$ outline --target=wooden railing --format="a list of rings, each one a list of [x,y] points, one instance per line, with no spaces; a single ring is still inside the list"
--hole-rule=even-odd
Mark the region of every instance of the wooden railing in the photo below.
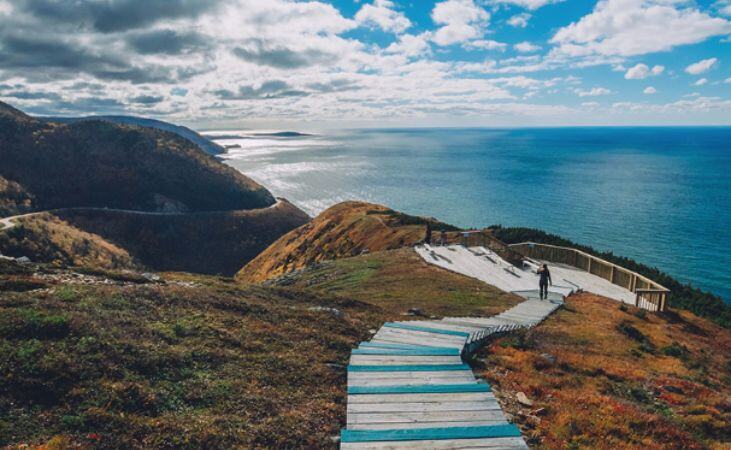
[[[528,242],[509,245],[510,249],[520,254],[530,258],[569,265],[578,268],[605,279],[616,285],[623,287],[636,294],[635,305],[640,308],[655,311],[664,311],[667,306],[667,296],[670,291],[665,287],[642,275],[615,264],[582,251],[573,248]]]

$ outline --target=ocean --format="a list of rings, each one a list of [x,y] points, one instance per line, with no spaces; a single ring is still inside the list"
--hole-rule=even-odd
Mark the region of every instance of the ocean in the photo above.
[[[328,131],[312,135],[246,131],[215,133],[218,143],[232,147],[224,156],[225,162],[266,186],[276,195],[287,198],[312,215],[340,201],[356,199],[383,204],[406,213],[429,216],[463,227],[482,227],[497,224],[538,228],[596,248],[614,252],[660,269],[731,301],[731,127],[700,127],[642,128],[451,129],[380,129]]]

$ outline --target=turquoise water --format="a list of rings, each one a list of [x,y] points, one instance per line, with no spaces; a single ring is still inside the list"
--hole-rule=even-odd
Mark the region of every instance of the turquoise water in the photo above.
[[[329,131],[315,136],[281,137],[239,132],[240,138],[220,140],[224,145],[239,144],[226,155],[227,162],[313,214],[337,202],[349,199],[360,199],[383,204],[413,214],[433,216],[462,227],[481,227],[493,224],[539,228],[594,247],[636,259],[731,300],[731,128],[564,128],[500,130],[486,129],[439,129]]]

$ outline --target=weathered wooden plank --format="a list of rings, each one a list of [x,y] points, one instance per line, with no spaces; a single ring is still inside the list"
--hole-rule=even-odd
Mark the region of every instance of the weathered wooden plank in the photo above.
[[[378,355],[401,356],[452,356],[459,355],[462,353],[457,349],[449,349],[443,348],[431,349],[427,348],[410,350],[369,348],[365,349],[355,349],[351,351],[351,355]]]
[[[451,339],[442,339],[438,337],[426,336],[422,336],[412,332],[408,332],[404,330],[394,330],[382,329],[372,338],[377,342],[400,344],[415,344],[419,341],[423,346],[442,348],[444,347],[460,349],[464,345],[464,341]]]
[[[466,411],[489,410],[500,410],[500,404],[495,400],[491,401],[473,401],[463,402],[457,401],[409,403],[393,403],[375,404],[371,403],[365,404],[348,404],[347,409],[348,413],[383,412],[398,412],[419,411],[423,412],[430,411]]]
[[[347,369],[350,372],[386,372],[407,371],[411,372],[416,371],[454,371],[471,370],[469,365],[465,364],[449,364],[447,365],[426,365],[416,366],[412,365],[400,366],[365,365],[349,365]]]
[[[462,370],[458,371],[415,371],[411,372],[405,371],[387,372],[383,371],[371,372],[348,372],[348,380],[375,380],[379,379],[383,380],[392,379],[422,379],[445,378],[457,378],[461,379],[466,378],[475,379],[472,370]]]
[[[479,410],[475,411],[412,411],[408,412],[358,413],[348,414],[347,421],[348,427],[352,424],[379,423],[394,423],[394,428],[398,428],[397,423],[426,423],[431,422],[485,420],[501,420],[505,417],[501,410]]]
[[[469,392],[488,392],[491,390],[489,385],[485,383],[469,383],[465,384],[424,385],[408,386],[356,386],[348,387],[348,395],[361,394],[388,394],[411,393],[446,393]]]
[[[349,387],[366,387],[389,386],[411,386],[434,385],[459,385],[469,383],[476,383],[475,377],[471,374],[467,376],[451,377],[420,377],[394,378],[382,379],[384,378],[368,379],[363,378],[355,379],[349,378],[347,383]]]
[[[412,441],[368,442],[349,442],[341,444],[341,449],[346,450],[362,450],[366,449],[379,450],[420,449],[441,450],[474,449],[527,450],[528,448],[522,438],[516,437],[509,438],[499,438],[493,439],[489,438],[475,439],[426,440]]]
[[[420,342],[424,345],[438,346],[443,345],[447,346],[462,345],[467,339],[467,337],[440,335],[429,333],[424,333],[417,331],[406,330],[394,328],[384,328],[379,329],[375,336],[377,338],[388,336],[393,338],[398,337],[405,340],[403,342]]]
[[[496,401],[493,392],[474,392],[472,393],[427,393],[385,394],[355,395],[349,395],[347,399],[348,404],[366,404],[375,403],[379,404],[398,403],[430,403],[428,402],[440,403],[452,401],[461,402],[492,401]]]
[[[356,354],[351,356],[349,364],[356,365],[410,365],[439,364],[458,364],[463,362],[460,356],[431,356],[399,355],[362,355]]]
[[[392,328],[406,329],[405,330],[424,332],[435,334],[439,334],[462,337],[469,337],[469,332],[458,331],[441,328],[429,326],[410,325],[408,322],[388,322],[382,326]]]

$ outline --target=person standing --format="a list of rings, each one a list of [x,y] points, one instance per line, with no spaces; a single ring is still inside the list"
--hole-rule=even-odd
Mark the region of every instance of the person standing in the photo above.
[[[540,300],[547,299],[548,295],[548,289],[549,283],[552,287],[552,282],[550,272],[545,262],[538,270],[537,272],[539,276],[539,292]]]
[[[432,232],[431,226],[429,222],[427,222],[426,225],[426,234],[425,241],[424,239],[425,244],[429,245],[431,244]]]

